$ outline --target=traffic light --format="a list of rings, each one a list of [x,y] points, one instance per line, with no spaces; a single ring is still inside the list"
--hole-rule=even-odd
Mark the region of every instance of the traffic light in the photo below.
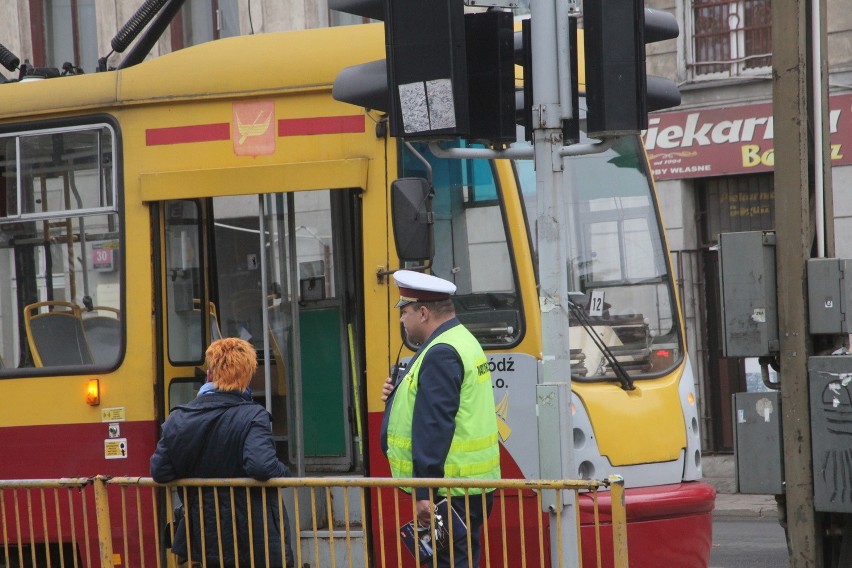
[[[385,62],[386,78],[384,89],[388,92],[386,108],[390,118],[389,124],[391,136],[413,138],[435,138],[465,135],[469,129],[464,4],[456,0],[328,0],[331,9],[385,21],[386,58]],[[336,79],[333,93],[334,99],[361,105],[365,97],[375,99],[382,87],[374,84],[380,64],[374,62],[345,69]]]
[[[465,33],[466,45],[470,127],[467,137],[476,140],[486,140],[498,145],[514,142],[516,138],[515,113],[515,43],[514,20],[512,13],[504,11],[489,11],[482,13],[472,13],[465,16]]]
[[[675,17],[668,12],[645,8],[643,0],[598,0],[585,3],[583,16],[585,41],[587,120],[588,134],[637,132],[647,128],[649,111],[680,105],[680,94],[675,83],[660,77],[646,77],[645,62],[645,44],[676,38],[680,32]]]
[[[328,0],[331,9],[385,21],[386,59],[354,66],[341,71],[335,81],[332,94],[336,100],[388,112],[390,135],[412,139],[438,139],[458,136],[501,144],[514,141],[514,86],[512,12],[494,11],[464,15],[464,2],[452,0]],[[380,81],[384,69],[385,81]]]
[[[533,93],[532,88],[533,82],[532,75],[533,71],[532,67],[531,20],[527,18],[520,21],[521,30],[514,32],[514,63],[521,68],[522,79],[520,88],[516,90],[516,123],[524,127],[524,139],[532,142],[532,111]]]

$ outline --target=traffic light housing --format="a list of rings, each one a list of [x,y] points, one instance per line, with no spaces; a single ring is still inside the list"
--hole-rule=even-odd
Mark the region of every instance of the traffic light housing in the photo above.
[[[680,105],[680,94],[675,83],[667,79],[645,75],[645,44],[676,38],[680,34],[675,16],[667,12],[644,7],[644,0],[597,0],[593,2],[585,2],[583,16],[585,43],[587,126],[590,136],[605,133],[616,134],[642,131],[647,128],[649,111]]]
[[[512,13],[503,11],[482,12],[465,15],[465,32],[467,59],[469,130],[467,137],[476,140],[486,140],[496,144],[507,144],[516,140],[515,110],[515,43],[514,20]]]
[[[336,100],[388,112],[390,135],[412,139],[437,139],[459,137],[501,144],[514,141],[514,103],[513,20],[511,12],[493,11],[465,15],[463,2],[455,0],[328,0],[331,9],[385,21],[386,59],[353,66],[341,71],[335,81],[332,94]]]
[[[411,138],[431,138],[464,135],[469,131],[467,67],[465,35],[464,4],[457,0],[385,0],[385,27],[388,80],[390,87],[390,131],[392,136],[403,136]]]
[[[344,69],[336,78],[332,96],[337,100],[388,112],[391,136],[413,138],[436,138],[463,135],[469,130],[467,106],[468,100],[466,68],[464,4],[455,0],[329,0],[329,8],[385,22],[386,57],[384,83],[377,82],[382,63],[372,62]]]

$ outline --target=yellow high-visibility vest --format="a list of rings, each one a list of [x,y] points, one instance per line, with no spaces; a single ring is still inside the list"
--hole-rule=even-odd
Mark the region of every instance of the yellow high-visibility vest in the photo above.
[[[440,334],[421,353],[402,380],[393,399],[387,430],[388,458],[393,476],[399,478],[409,478],[413,476],[412,450],[412,421],[421,364],[429,349],[438,344],[448,344],[455,348],[461,359],[464,372],[454,434],[444,467],[445,478],[500,479],[499,451],[497,422],[491,377],[487,359],[481,347],[473,335],[463,325],[457,325]],[[463,496],[465,491],[453,488],[450,495]],[[480,494],[483,489],[471,489],[470,494]],[[439,495],[446,495],[446,489],[439,489]],[[407,493],[412,488],[403,488]]]

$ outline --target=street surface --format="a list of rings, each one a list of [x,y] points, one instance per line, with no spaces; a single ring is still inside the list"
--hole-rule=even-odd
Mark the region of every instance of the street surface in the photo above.
[[[778,523],[776,519],[762,519],[760,520],[716,520],[713,524],[713,543],[711,555],[710,568],[789,568],[789,561],[783,528]]]

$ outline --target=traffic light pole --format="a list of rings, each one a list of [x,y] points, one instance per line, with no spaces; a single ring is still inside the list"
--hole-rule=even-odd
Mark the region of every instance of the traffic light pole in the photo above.
[[[540,300],[542,323],[542,354],[537,392],[537,405],[539,409],[540,469],[542,477],[575,478],[576,470],[574,462],[571,412],[567,412],[571,399],[571,381],[568,308],[567,240],[568,214],[564,192],[570,189],[565,169],[566,160],[562,155],[562,120],[571,118],[570,91],[570,61],[568,50],[568,10],[578,8],[577,2],[557,2],[553,0],[531,0],[533,87],[532,115],[537,205],[537,250],[539,261]],[[551,560],[554,565],[562,558],[562,566],[579,567],[579,544],[577,539],[576,504],[573,492],[563,492],[562,496],[546,501],[544,506],[550,516],[551,546]],[[558,452],[555,456],[543,440],[554,437],[554,429],[558,429]],[[562,412],[548,412],[555,402]]]

